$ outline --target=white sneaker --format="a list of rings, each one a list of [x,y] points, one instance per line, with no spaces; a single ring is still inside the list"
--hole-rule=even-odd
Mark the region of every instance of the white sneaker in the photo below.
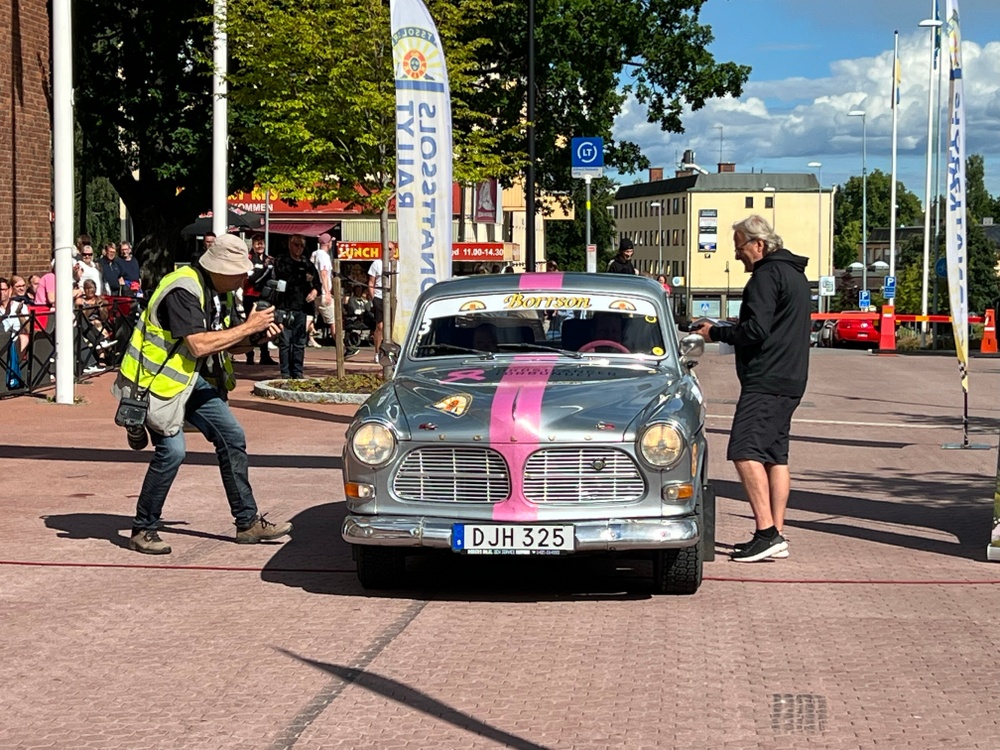
[[[105,340],[97,345],[96,349],[105,349],[114,346],[116,342],[113,340]]]
[[[96,366],[91,366],[84,369],[83,372],[84,375],[91,375],[98,374],[102,373],[106,371],[103,367],[94,365]]]
[[[278,346],[272,342],[268,342],[268,349],[271,350],[278,350]]]

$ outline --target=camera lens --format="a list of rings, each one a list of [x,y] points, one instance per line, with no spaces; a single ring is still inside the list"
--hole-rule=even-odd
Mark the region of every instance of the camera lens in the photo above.
[[[140,425],[126,428],[128,445],[132,450],[142,450],[148,445],[149,439],[145,426]]]

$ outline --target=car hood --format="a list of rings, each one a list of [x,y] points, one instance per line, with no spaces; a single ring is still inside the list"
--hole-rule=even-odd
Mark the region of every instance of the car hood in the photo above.
[[[408,425],[411,438],[416,441],[467,440],[526,442],[531,443],[577,441],[617,442],[634,439],[635,427],[658,413],[680,412],[685,403],[692,403],[691,395],[682,392],[698,390],[692,379],[648,364],[592,362],[568,363],[486,361],[459,368],[427,368],[396,377],[392,382],[399,408]],[[695,401],[702,402],[699,391]]]

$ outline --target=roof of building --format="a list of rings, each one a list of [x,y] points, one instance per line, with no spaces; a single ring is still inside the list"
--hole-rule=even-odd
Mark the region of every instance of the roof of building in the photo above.
[[[615,200],[622,200],[686,192],[761,192],[767,187],[774,187],[776,192],[814,192],[819,190],[819,183],[815,174],[763,173],[730,173],[696,174],[662,180],[640,183],[620,187],[616,193]]]

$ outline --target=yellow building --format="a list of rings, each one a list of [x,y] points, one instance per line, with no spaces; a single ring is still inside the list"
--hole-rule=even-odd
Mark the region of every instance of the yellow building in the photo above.
[[[759,214],[772,224],[790,252],[809,258],[806,274],[816,292],[820,276],[832,276],[832,219],[834,190],[821,188],[815,174],[736,173],[731,164],[719,164],[720,172],[711,175],[679,170],[674,178],[662,179],[662,169],[650,169],[650,181],[620,188],[616,194],[614,217],[618,241],[627,236],[635,245],[633,260],[641,273],[654,275],[663,272],[674,285],[676,311],[692,316],[737,316],[744,286],[749,277],[735,257],[732,239],[732,224],[752,214]]]

